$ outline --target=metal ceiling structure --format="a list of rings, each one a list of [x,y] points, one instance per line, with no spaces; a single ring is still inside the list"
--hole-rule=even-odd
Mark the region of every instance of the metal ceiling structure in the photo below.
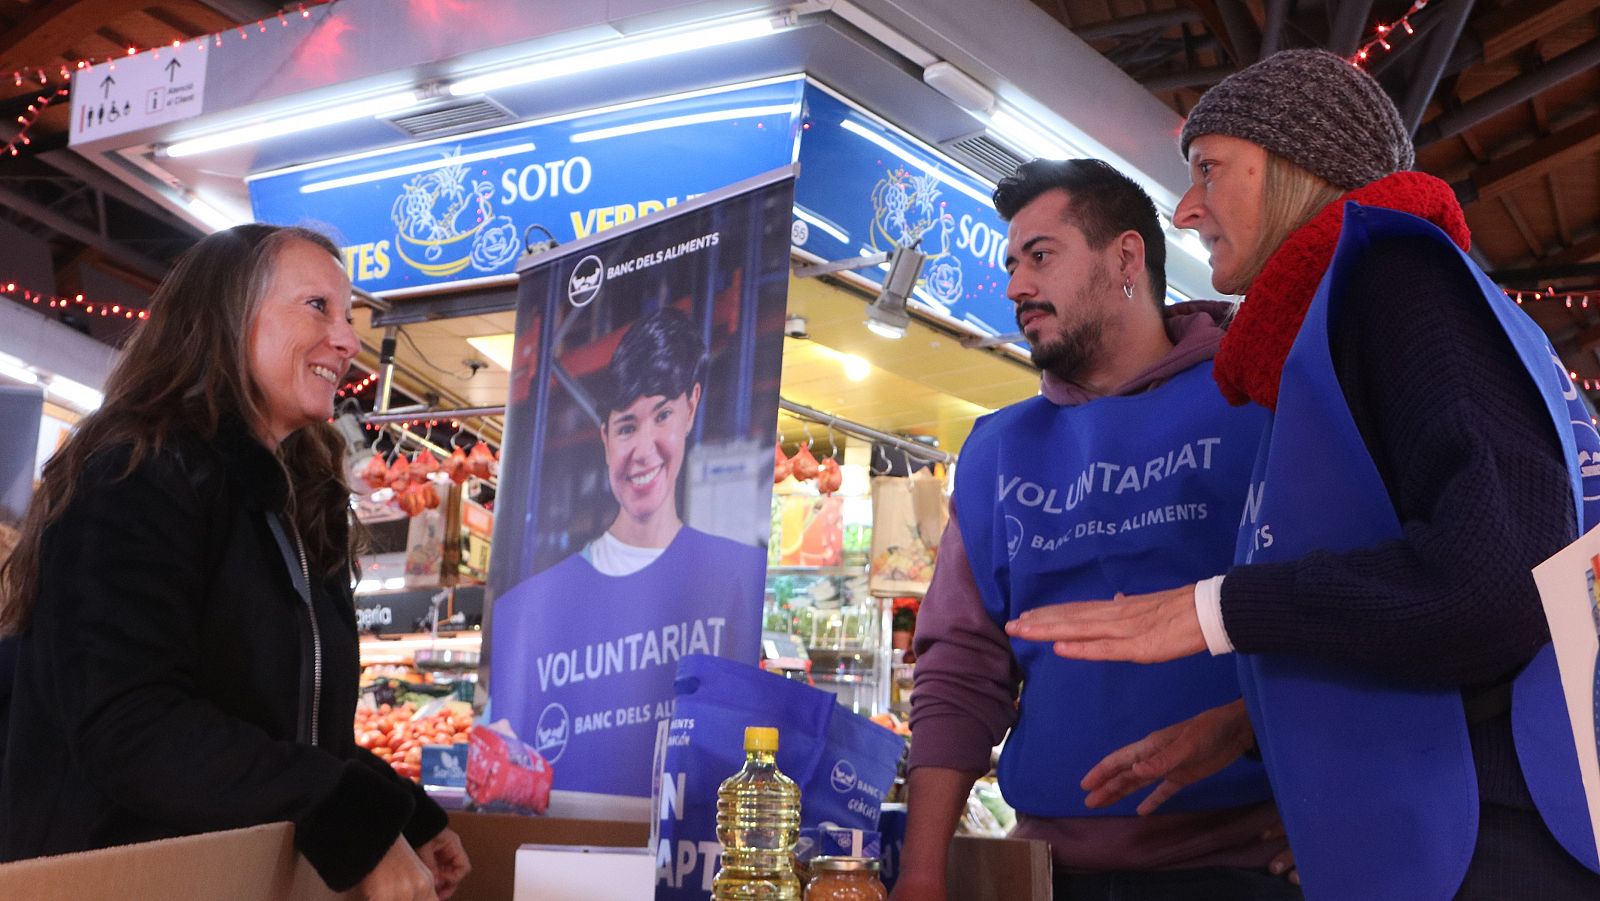
[[[865,99],[897,114],[903,126],[991,174],[1008,160],[923,83],[921,68],[938,58],[955,62],[995,92],[1048,122],[1101,119],[1109,103],[1139,128],[1084,122],[1101,144],[1164,184],[1182,167],[1160,139],[1208,86],[1274,49],[1315,45],[1350,55],[1406,15],[1414,33],[1393,32],[1367,62],[1416,129],[1419,168],[1451,182],[1465,206],[1480,261],[1506,285],[1530,291],[1596,292],[1593,305],[1531,302],[1527,307],[1582,378],[1600,380],[1600,110],[1600,0],[1429,0],[1420,8],[1406,0],[994,0],[969,10],[942,0],[812,0],[794,8],[829,25],[784,43],[782,52],[808,66],[832,67],[837,80],[856,80]],[[66,146],[68,104],[58,101],[44,110],[17,156],[0,159],[0,218],[48,243],[58,292],[80,291],[89,273],[147,293],[173,258],[199,235],[194,222]],[[33,79],[4,80],[4,73],[63,70],[86,58],[103,58],[246,25],[293,7],[257,0],[161,0],[137,5],[121,0],[3,0],[0,4],[0,113],[0,138],[8,138],[43,93]],[[109,344],[119,340],[126,328],[91,321],[65,310],[57,315]],[[466,8],[469,4],[393,0],[408,11]],[[704,76],[750,64],[717,59]],[[865,8],[890,30],[876,30],[857,14]],[[518,116],[520,97],[495,97]],[[1016,45],[1013,59],[996,46],[1002,38]],[[230,170],[230,160],[217,159],[208,168]],[[354,140],[403,140],[374,133]],[[568,19],[577,9],[555,6]]]
[[[1526,291],[1525,308],[1548,333],[1581,379],[1600,378],[1600,93],[1600,0],[1421,0],[1349,0],[1031,0],[1180,114],[1186,114],[1207,87],[1276,49],[1316,46],[1350,57],[1381,36],[1391,49],[1372,44],[1365,66],[1379,79],[1413,130],[1418,168],[1451,183],[1464,207],[1478,259],[1503,286]],[[1546,297],[1553,289],[1558,302],[1533,300],[1533,291]],[[1404,18],[1411,27],[1379,30]],[[1568,306],[1565,296],[1576,293],[1579,301]],[[1594,292],[1586,309],[1581,295]]]

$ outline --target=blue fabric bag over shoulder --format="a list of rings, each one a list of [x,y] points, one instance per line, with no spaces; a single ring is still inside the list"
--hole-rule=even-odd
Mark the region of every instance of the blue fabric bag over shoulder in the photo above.
[[[705,901],[721,858],[715,830],[717,788],[744,765],[743,736],[746,726],[769,726],[779,729],[778,767],[801,788],[801,827],[835,826],[847,829],[876,830],[880,806],[892,783],[903,748],[902,738],[839,705],[827,692],[718,657],[692,654],[681,659],[675,686],[676,696],[655,812],[659,819],[656,901]]]

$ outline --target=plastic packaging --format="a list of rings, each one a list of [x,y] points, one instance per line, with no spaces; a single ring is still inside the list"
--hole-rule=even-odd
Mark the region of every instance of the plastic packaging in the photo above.
[[[712,897],[715,901],[801,901],[801,885],[794,872],[793,850],[799,834],[800,798],[798,786],[777,768],[778,730],[767,727],[746,727],[744,739],[746,762],[740,771],[722,783],[718,790],[716,833],[722,846],[721,867],[713,880]]]

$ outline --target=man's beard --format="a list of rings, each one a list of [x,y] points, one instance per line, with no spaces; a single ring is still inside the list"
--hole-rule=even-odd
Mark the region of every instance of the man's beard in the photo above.
[[[1041,370],[1049,372],[1065,382],[1075,382],[1091,366],[1100,347],[1103,331],[1101,320],[1095,318],[1078,324],[1070,329],[1064,328],[1050,340],[1037,342],[1031,347],[1031,357],[1035,366]]]
[[[1031,357],[1035,367],[1052,374],[1063,381],[1075,383],[1093,366],[1100,351],[1104,329],[1104,312],[1097,307],[1097,300],[1115,289],[1109,270],[1099,262],[1075,296],[1071,308],[1082,311],[1085,318],[1073,325],[1062,324],[1055,335],[1047,339],[1043,336],[1031,347]],[[1019,305],[1018,318],[1032,304],[1041,301],[1033,301]],[[1052,315],[1052,321],[1060,321],[1060,314]]]

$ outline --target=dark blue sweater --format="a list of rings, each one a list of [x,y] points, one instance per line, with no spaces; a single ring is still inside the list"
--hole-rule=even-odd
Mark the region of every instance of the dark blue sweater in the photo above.
[[[1424,239],[1402,239],[1373,249],[1352,272],[1348,296],[1331,334],[1334,365],[1357,426],[1386,484],[1406,537],[1351,553],[1314,553],[1292,562],[1236,567],[1223,583],[1222,608],[1227,632],[1238,651],[1315,656],[1420,684],[1474,686],[1502,681],[1513,675],[1550,638],[1530,569],[1575,538],[1574,502],[1560,447],[1534,386],[1470,278],[1444,249]]]

